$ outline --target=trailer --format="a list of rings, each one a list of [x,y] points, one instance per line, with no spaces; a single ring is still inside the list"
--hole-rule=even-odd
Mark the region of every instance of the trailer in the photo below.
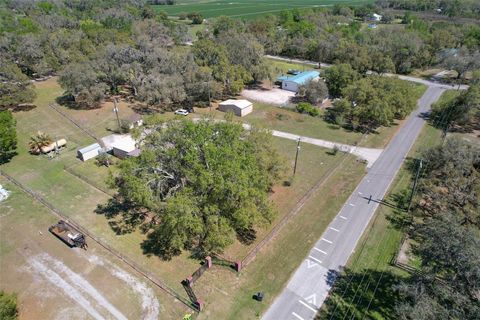
[[[61,240],[71,248],[74,247],[78,247],[86,250],[87,246],[86,240],[84,235],[80,232],[73,226],[64,220],[60,220],[58,223],[50,227],[49,226],[49,231],[54,235]]]

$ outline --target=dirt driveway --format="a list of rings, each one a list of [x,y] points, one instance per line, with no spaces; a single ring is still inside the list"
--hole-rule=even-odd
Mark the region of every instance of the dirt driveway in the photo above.
[[[269,104],[281,105],[285,105],[289,103],[291,98],[295,96],[295,93],[277,88],[267,89],[263,88],[261,89],[246,89],[241,92],[241,95],[246,98],[252,100]]]

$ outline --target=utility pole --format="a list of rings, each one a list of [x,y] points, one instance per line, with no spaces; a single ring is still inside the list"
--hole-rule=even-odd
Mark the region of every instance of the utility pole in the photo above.
[[[209,112],[211,112],[211,93],[210,82],[208,82],[208,92],[209,108]]]
[[[297,164],[298,158],[300,147],[300,136],[297,141],[296,153],[295,160],[293,175],[297,174],[296,173]]]
[[[113,110],[116,116],[116,120],[117,119],[119,134],[120,133],[122,132],[121,127],[121,125],[118,113],[119,111],[117,104],[117,100],[115,97],[113,101],[114,102],[114,106]]]
[[[417,168],[417,170],[414,182],[412,189],[411,195],[410,196],[409,203],[407,211],[409,212],[410,211],[413,198],[414,195],[416,191],[419,175],[423,166],[423,161],[422,159],[416,160],[419,161],[419,165]]]

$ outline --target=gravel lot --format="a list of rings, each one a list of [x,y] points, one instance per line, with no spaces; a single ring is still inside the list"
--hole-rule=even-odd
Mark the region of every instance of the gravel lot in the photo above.
[[[291,98],[295,96],[295,93],[277,88],[271,89],[260,89],[250,90],[246,89],[241,92],[241,95],[246,98],[252,100],[265,103],[279,105],[284,105],[288,104]]]

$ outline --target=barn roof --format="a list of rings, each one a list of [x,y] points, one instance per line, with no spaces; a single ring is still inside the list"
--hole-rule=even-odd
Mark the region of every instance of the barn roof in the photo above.
[[[250,101],[242,99],[237,100],[233,99],[229,99],[220,103],[220,105],[234,105],[240,109],[244,109],[247,108],[253,104]]]
[[[309,71],[305,71],[291,77],[285,77],[287,78],[282,77],[282,81],[291,81],[297,83],[298,85],[302,85],[319,76],[321,74],[317,71],[313,70]]]
[[[101,146],[97,143],[95,143],[85,147],[78,150],[81,154],[84,154],[94,150],[101,149]]]

